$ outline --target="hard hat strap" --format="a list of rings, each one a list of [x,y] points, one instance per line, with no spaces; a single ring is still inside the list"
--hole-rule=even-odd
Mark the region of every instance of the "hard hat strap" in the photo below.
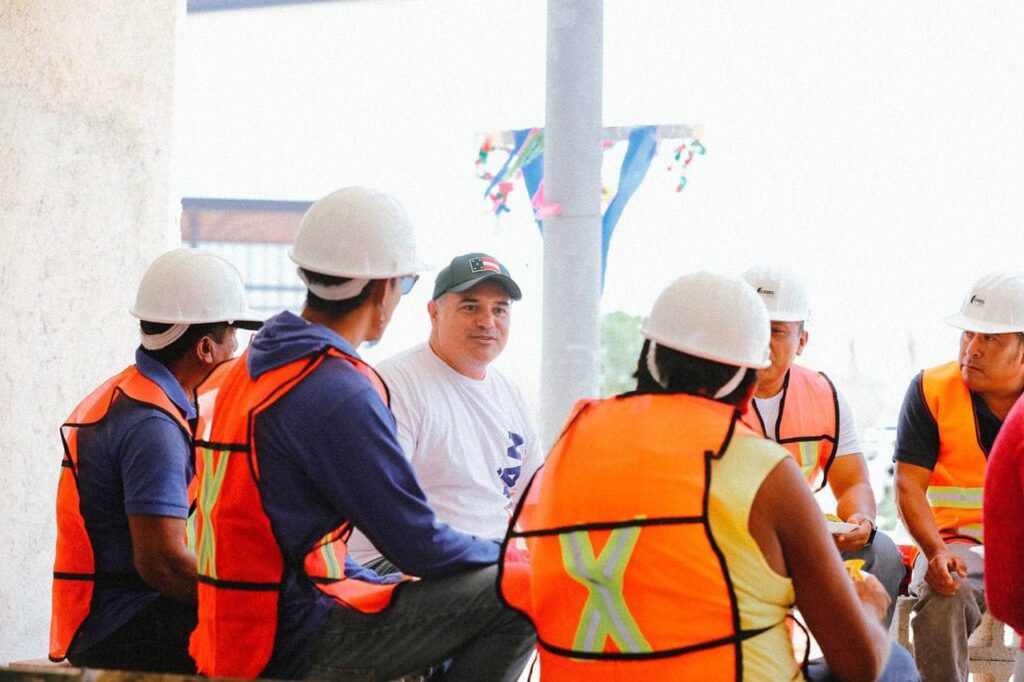
[[[360,294],[371,279],[350,279],[341,284],[335,285],[329,285],[321,283],[311,282],[300,266],[297,270],[298,275],[312,293],[322,299],[332,301],[339,301],[353,298]]]
[[[155,334],[151,334],[141,333],[141,345],[147,350],[160,350],[172,344],[184,335],[190,325],[187,323],[172,324],[166,331]]]
[[[739,367],[731,379],[716,392],[713,396],[714,399],[720,399],[730,394],[738,387],[746,373],[746,367]]]
[[[667,382],[663,380],[657,367],[656,360],[656,349],[657,345],[652,339],[649,344],[646,360],[648,371],[655,382],[663,388],[667,388]]]

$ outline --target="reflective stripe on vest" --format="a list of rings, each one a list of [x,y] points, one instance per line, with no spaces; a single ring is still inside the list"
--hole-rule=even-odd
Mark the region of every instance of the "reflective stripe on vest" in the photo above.
[[[257,415],[267,409],[330,357],[345,359],[374,386],[386,405],[388,396],[384,384],[369,366],[332,348],[279,367],[253,380],[246,369],[247,352],[213,375],[198,388],[200,413],[196,463],[199,486],[197,522],[198,624],[190,640],[190,651],[199,672],[208,676],[253,678],[260,675],[271,658],[277,630],[279,592],[286,568],[284,556],[263,507],[259,488],[260,470],[252,435]],[[346,605],[367,613],[380,611],[389,605],[395,585],[377,585],[344,578],[348,522],[324,535],[307,550],[301,565],[288,567],[303,572],[318,589]]]
[[[53,576],[49,656],[52,661],[58,662],[64,659],[89,611],[95,583],[122,583],[141,584],[141,578],[135,573],[113,575],[96,573],[92,545],[82,515],[77,479],[80,459],[78,439],[80,430],[97,426],[103,422],[115,400],[129,399],[160,410],[175,420],[186,438],[190,439],[190,427],[180,410],[158,385],[131,366],[105,382],[79,404],[61,428],[64,451],[56,502],[57,530],[56,553]]]
[[[596,557],[587,531],[570,532],[558,536],[561,543],[563,563],[567,573],[589,591],[574,640],[574,650],[596,653],[604,651],[606,639],[610,638],[619,651],[631,653],[650,652],[652,647],[644,638],[623,597],[623,577],[640,533],[641,528],[622,528],[611,531],[603,551]]]
[[[821,490],[827,483],[828,472],[834,459],[839,436],[839,417],[838,398],[834,386],[825,374],[813,371],[797,365],[792,365],[784,379],[777,421],[772,425],[765,425],[756,406],[756,400],[752,402],[754,416],[748,415],[743,423],[760,435],[768,437],[783,446],[798,464],[804,476],[814,491]]]
[[[616,666],[629,664],[630,679],[742,679],[742,641],[770,629],[742,631],[737,601],[727,567],[709,525],[707,505],[712,460],[721,456],[738,427],[735,408],[702,397],[679,395],[634,395],[580,403],[544,465],[526,488],[516,510],[506,542],[526,542],[531,563],[502,564],[498,583],[503,600],[535,623],[545,678],[565,679],[614,677]]]
[[[921,384],[922,398],[936,422],[939,438],[939,452],[929,483],[927,495],[940,535],[948,541],[962,537],[982,542],[982,493],[987,457],[979,441],[976,417],[970,392],[960,373],[959,363],[954,362],[926,370],[922,374]]]

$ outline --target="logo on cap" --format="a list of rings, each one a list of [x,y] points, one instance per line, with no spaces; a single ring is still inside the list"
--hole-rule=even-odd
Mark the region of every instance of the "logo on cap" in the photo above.
[[[489,271],[501,274],[501,268],[499,263],[492,258],[486,256],[470,259],[470,269],[472,273],[487,271]]]
[[[985,305],[985,300],[981,298],[977,295],[972,295],[971,299],[970,299],[969,303],[978,305],[983,306]]]
[[[757,287],[757,293],[768,296],[774,296],[776,292],[774,290],[763,287]]]

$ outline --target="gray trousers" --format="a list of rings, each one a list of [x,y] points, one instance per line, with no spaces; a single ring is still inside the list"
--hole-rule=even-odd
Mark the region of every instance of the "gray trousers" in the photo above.
[[[332,610],[315,652],[307,679],[358,679],[391,680],[405,675],[418,673],[449,660],[444,680],[484,682],[516,680],[528,661],[535,643],[535,631],[529,620],[500,604],[496,588],[497,566],[489,566],[445,578],[414,581],[399,586],[390,607],[377,614],[367,614],[340,606]]]
[[[966,561],[967,577],[961,581],[961,588],[951,596],[939,595],[924,580],[928,562],[922,553],[915,560],[909,592],[918,599],[914,607],[915,616],[911,622],[916,663],[923,682],[967,682],[969,670],[968,637],[980,624],[985,608],[982,556],[968,550],[973,544],[951,543],[948,548]]]

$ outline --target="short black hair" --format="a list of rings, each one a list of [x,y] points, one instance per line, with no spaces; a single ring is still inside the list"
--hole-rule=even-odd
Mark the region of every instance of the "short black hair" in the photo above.
[[[144,353],[166,366],[178,360],[186,354],[200,338],[208,334],[212,336],[218,344],[223,342],[230,326],[227,322],[192,324],[186,330],[182,336],[164,348],[154,350],[142,348]],[[150,335],[162,333],[171,327],[171,324],[140,321],[140,326],[143,334]]]
[[[370,296],[374,279],[371,280],[357,296],[347,299],[338,301],[325,299],[317,295],[307,288],[306,306],[315,311],[332,318],[341,317],[355,310]],[[302,268],[301,271],[309,283],[326,286],[340,286],[353,278],[335,277],[318,273]]]
[[[655,381],[648,370],[647,357],[651,341],[645,340],[639,356],[636,375],[638,380],[636,393],[684,393],[712,397],[718,390],[732,379],[737,370],[736,366],[705,359],[660,345],[655,348],[655,360],[659,373],[667,385],[664,386]],[[757,381],[756,370],[748,368],[739,385],[725,397],[715,399],[728,404],[737,405],[745,399],[750,389]]]

